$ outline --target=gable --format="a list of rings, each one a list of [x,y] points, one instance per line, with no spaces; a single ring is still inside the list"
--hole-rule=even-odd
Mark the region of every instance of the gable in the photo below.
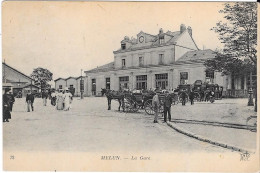
[[[19,71],[15,69],[4,63],[2,63],[2,72],[3,78],[5,78],[7,80],[15,82],[26,82],[31,83],[31,82],[33,79]]]
[[[180,35],[176,41],[176,44],[193,50],[198,50],[198,48],[195,42],[191,36],[188,32],[188,30],[186,30],[181,34]]]

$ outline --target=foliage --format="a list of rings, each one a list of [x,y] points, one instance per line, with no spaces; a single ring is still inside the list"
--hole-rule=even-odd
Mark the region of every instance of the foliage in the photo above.
[[[216,57],[214,59],[210,59],[205,62],[204,65],[205,65],[207,70],[210,71],[214,71],[221,72],[223,76],[224,75],[232,74],[237,76],[241,76],[247,74],[251,72],[256,73],[256,68],[254,63],[251,62],[253,61],[247,60],[242,60],[238,58],[234,58],[226,55],[220,54],[222,53],[217,53]]]
[[[221,21],[216,24],[216,27],[213,27],[212,30],[219,34],[219,38],[224,45],[223,53],[231,57],[238,57],[243,60],[243,59],[247,59],[251,60],[255,65],[257,61],[257,49],[256,51],[257,43],[257,2],[237,2],[235,3],[224,3],[224,9],[219,11],[225,15],[226,22]]]
[[[35,85],[42,87],[40,88],[43,89],[50,88],[50,84],[49,86],[48,82],[52,81],[53,74],[47,69],[46,69],[39,67],[35,69],[34,69],[31,75],[31,78],[35,81]]]

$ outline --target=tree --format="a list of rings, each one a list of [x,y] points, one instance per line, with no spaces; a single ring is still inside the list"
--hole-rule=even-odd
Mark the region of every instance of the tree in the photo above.
[[[39,86],[42,89],[50,88],[50,84],[49,86],[48,82],[52,81],[53,74],[47,69],[46,69],[39,67],[35,69],[34,69],[31,75],[31,78],[35,81],[35,85]]]
[[[256,66],[257,58],[257,49],[256,51],[257,43],[257,2],[238,2],[234,3],[224,3],[224,9],[218,12],[225,14],[224,18],[226,19],[226,22],[221,21],[216,24],[216,27],[213,27],[212,30],[219,34],[219,38],[224,45],[223,53],[228,56],[235,57],[241,59],[250,59]]]
[[[207,70],[210,71],[214,71],[221,72],[222,75],[229,75],[242,76],[251,72],[256,73],[255,69],[256,69],[255,65],[252,61],[248,60],[242,60],[238,58],[231,57],[218,52],[216,52],[216,56],[214,59],[210,59],[206,61],[205,61],[204,65],[205,65]]]
[[[219,12],[224,14],[225,22],[221,21],[216,24],[216,26],[211,29],[217,33],[218,33],[220,41],[224,44],[223,55],[217,54],[216,58],[212,60],[208,60],[205,64],[208,69],[213,70],[220,71],[224,74],[239,75],[243,74],[250,73],[250,78],[252,78],[252,73],[256,74],[257,62],[257,49],[256,51],[257,43],[257,2],[236,2],[234,3],[224,3],[224,9],[219,11]],[[257,109],[257,99],[255,99],[255,112]]]

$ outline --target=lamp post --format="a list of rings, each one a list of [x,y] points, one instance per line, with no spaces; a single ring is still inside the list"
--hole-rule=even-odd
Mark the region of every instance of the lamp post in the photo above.
[[[252,72],[250,72],[250,87],[248,93],[249,95],[248,106],[254,106],[253,99],[253,95],[252,82]]]
[[[81,76],[80,85],[81,99],[83,99],[84,85],[82,78],[82,68],[81,70]]]

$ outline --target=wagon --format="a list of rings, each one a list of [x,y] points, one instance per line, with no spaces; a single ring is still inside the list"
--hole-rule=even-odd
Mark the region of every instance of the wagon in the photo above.
[[[154,108],[152,104],[152,99],[147,100],[144,104],[144,108],[146,113],[150,115],[153,115],[155,113]],[[163,107],[164,102],[165,98],[165,94],[160,94],[159,97],[159,108],[158,113],[163,113],[164,110]]]
[[[127,112],[136,112],[141,109],[143,109],[143,97],[142,93],[127,93],[129,94],[125,94],[125,99],[124,104],[126,113]]]

